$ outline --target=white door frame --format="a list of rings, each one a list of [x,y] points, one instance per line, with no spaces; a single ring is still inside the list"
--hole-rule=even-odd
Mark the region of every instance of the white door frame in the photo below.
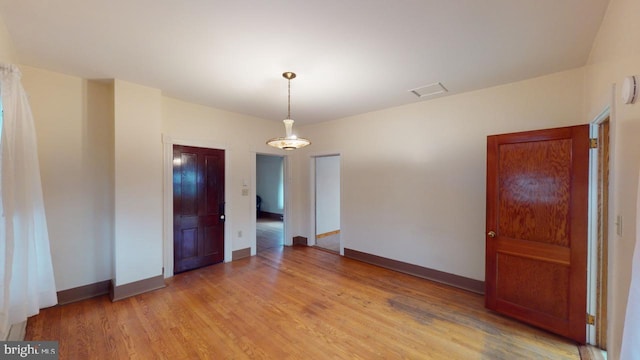
[[[598,253],[598,194],[599,176],[598,172],[599,168],[598,149],[591,149],[590,153],[589,178],[589,195],[588,206],[589,210],[588,229],[587,289],[587,313],[593,315],[598,319],[597,313],[598,275],[599,264]],[[609,119],[610,133],[612,123],[611,119],[612,111],[609,105],[590,123],[590,138],[597,139],[599,134],[599,126]],[[587,324],[587,343],[593,345],[597,345],[596,334],[596,326]],[[611,155],[612,142],[610,138],[609,145],[609,152]],[[610,163],[609,175],[611,172],[611,161]],[[606,222],[609,223],[609,219],[605,219]],[[611,184],[611,177],[608,182]]]

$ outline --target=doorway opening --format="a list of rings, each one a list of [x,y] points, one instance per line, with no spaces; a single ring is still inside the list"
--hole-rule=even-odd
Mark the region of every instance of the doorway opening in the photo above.
[[[588,286],[587,299],[589,319],[587,327],[587,340],[589,344],[594,345],[603,350],[607,350],[607,340],[606,331],[607,327],[608,259],[609,180],[610,132],[610,122],[609,111],[607,110],[592,122],[590,129],[592,142],[592,153],[590,159],[589,212],[589,244],[588,267]]]
[[[330,155],[314,157],[315,179],[314,177],[315,189],[315,246],[336,253],[342,253],[343,249],[340,231],[340,155]]]
[[[268,250],[282,250],[284,242],[285,187],[284,180],[284,156],[256,154],[256,253]]]

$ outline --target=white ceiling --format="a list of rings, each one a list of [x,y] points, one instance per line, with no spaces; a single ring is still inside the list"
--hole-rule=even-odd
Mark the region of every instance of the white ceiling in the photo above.
[[[91,79],[116,78],[160,89],[168,96],[231,111],[279,121],[286,117],[286,80],[281,77],[283,71],[295,71],[299,76],[292,81],[292,118],[301,123],[318,122],[424,100],[407,91],[421,86],[441,82],[453,94],[511,82],[578,67],[585,64],[609,0],[234,0],[0,0],[0,13],[13,40],[21,63]]]

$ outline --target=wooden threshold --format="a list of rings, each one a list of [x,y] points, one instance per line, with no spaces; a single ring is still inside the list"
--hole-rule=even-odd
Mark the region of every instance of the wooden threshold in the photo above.
[[[340,230],[336,230],[334,231],[328,232],[316,235],[316,239],[327,237],[334,235],[340,234]]]

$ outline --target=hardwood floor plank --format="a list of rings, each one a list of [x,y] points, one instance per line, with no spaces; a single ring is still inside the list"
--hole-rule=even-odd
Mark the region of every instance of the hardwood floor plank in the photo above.
[[[275,248],[279,248],[283,246],[284,225],[282,220],[276,220],[269,218],[258,218],[256,224],[256,251],[259,253],[263,251]]]
[[[42,310],[40,314],[28,319],[27,340],[56,340],[60,342],[60,359],[239,359],[367,359],[390,358],[425,359],[580,359],[578,348],[573,342],[486,310],[482,296],[350,259],[309,247],[286,247],[264,251],[257,256],[179,274],[168,280],[168,287],[113,303],[105,296]]]

